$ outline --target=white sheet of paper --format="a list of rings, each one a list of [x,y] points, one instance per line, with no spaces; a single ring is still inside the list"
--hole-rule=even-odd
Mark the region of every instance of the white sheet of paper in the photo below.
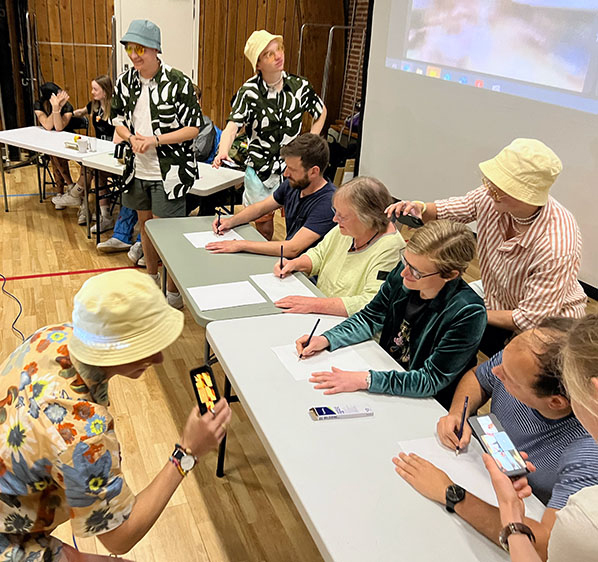
[[[314,293],[298,279],[292,275],[282,279],[271,273],[250,275],[250,279],[274,302],[287,296],[295,295],[302,296],[314,297]]]
[[[206,245],[211,242],[216,242],[230,240],[243,240],[243,237],[238,234],[235,230],[230,230],[221,235],[217,235],[212,231],[207,231],[188,233],[184,233],[184,236],[192,243],[195,248],[205,248]]]
[[[249,281],[237,282],[194,287],[187,289],[190,295],[202,311],[233,307],[267,302],[251,284]]]
[[[342,369],[356,371],[365,370],[369,369],[368,363],[354,350],[349,348],[342,348],[332,352],[324,351],[315,355],[315,356],[298,360],[298,355],[294,344],[272,347],[272,351],[276,354],[282,364],[293,376],[297,380],[307,380],[313,372],[320,371],[330,371],[332,366]]]
[[[456,456],[454,451],[449,450],[440,444],[436,437],[419,439],[399,442],[399,447],[406,453],[414,453],[430,462],[448,474],[453,481],[466,489],[479,498],[492,505],[498,506],[495,493],[488,473],[478,452],[470,448]]]

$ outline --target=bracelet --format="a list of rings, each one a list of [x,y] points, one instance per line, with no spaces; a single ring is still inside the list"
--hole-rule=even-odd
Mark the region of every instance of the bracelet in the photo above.
[[[160,146],[160,140],[158,135],[154,135],[156,140],[156,146]]]
[[[367,385],[367,389],[369,390],[371,386],[371,372],[368,372],[368,373],[365,380]]]
[[[412,201],[412,203],[422,204],[422,209],[421,211],[422,215],[425,214],[427,208],[427,204],[423,201],[416,200],[418,201]]]
[[[184,477],[186,476],[186,473],[181,466],[180,462],[175,458],[175,457],[171,456],[169,457],[169,461],[173,463],[177,468],[181,475]]]
[[[530,527],[520,522],[511,522],[502,529],[499,536],[499,542],[503,549],[507,552],[509,552],[509,548],[508,539],[512,534],[522,534],[527,536],[532,543],[536,543],[536,539],[534,534]]]

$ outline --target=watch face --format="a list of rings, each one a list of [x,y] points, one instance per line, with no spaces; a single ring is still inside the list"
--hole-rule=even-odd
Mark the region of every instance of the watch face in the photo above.
[[[184,471],[188,471],[192,469],[195,465],[195,460],[193,456],[185,454],[181,459],[180,461],[181,467]]]
[[[447,500],[455,503],[459,502],[463,500],[465,496],[465,490],[459,486],[455,485],[452,485],[447,488],[446,492],[446,496]]]

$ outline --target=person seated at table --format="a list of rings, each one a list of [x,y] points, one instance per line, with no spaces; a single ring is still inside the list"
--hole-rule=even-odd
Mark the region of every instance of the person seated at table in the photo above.
[[[415,231],[403,251],[400,264],[392,271],[372,301],[360,311],[321,335],[313,337],[307,346],[308,336],[304,335],[296,341],[297,351],[307,357],[325,349],[334,350],[370,339],[381,330],[380,344],[406,371],[343,371],[333,367],[331,372],[315,372],[310,379],[317,389],[325,389],[324,394],[361,390],[413,397],[436,397],[441,404],[449,404],[456,382],[475,362],[476,352],[486,324],[486,311],[482,300],[461,277],[475,255],[476,244],[474,235],[467,226],[449,221],[433,221]]]
[[[571,406],[576,416],[595,441],[598,441],[598,377],[595,372],[598,361],[598,315],[589,315],[574,323],[567,335],[562,352],[563,362],[563,381],[571,401]],[[598,542],[598,485],[587,486],[569,497],[566,506],[557,512],[548,543],[548,559],[552,562],[595,562]],[[514,482],[501,472],[489,455],[484,455],[484,461],[491,476],[499,505],[503,540],[507,542],[512,562],[539,562],[543,559],[537,553],[530,539],[528,521],[525,517],[525,507],[521,498],[531,495],[532,489],[526,485],[525,479]],[[521,524],[527,524],[528,529],[522,528]]]
[[[573,413],[566,391],[561,381],[560,351],[574,320],[569,318],[548,318],[536,328],[526,331],[514,338],[504,350],[466,374],[458,385],[448,414],[440,419],[437,426],[437,434],[441,443],[453,450],[467,448],[472,434],[469,424],[465,422],[461,439],[456,434],[460,427],[465,397],[469,397],[466,417],[474,413],[491,399],[491,411],[495,414],[517,449],[526,453],[536,470],[527,476],[532,491],[547,507],[540,523],[526,518],[525,522],[533,531],[536,538],[535,546],[542,559],[546,559],[547,542],[558,511],[565,506],[569,497],[584,488],[598,484],[598,446]],[[456,485],[443,471],[418,456],[401,453],[394,461],[399,474],[418,491],[429,498],[445,504],[447,487]],[[488,538],[496,542],[502,527],[499,510],[466,491],[467,481],[462,481],[456,491],[461,500],[454,507],[456,513]]]
[[[34,112],[41,126],[46,130],[51,130],[73,132],[72,126],[73,108],[69,101],[69,94],[53,82],[45,82],[40,89],[40,99],[34,103]],[[69,167],[69,160],[53,156],[49,156],[54,172],[54,178],[57,191],[61,194],[69,190],[74,186]],[[55,207],[60,210],[65,209],[64,205]]]
[[[75,551],[50,534],[56,527],[70,519],[73,533],[80,537],[96,536],[111,553],[126,553],[147,533],[167,505],[170,498],[197,461],[221,441],[232,413],[225,399],[215,403],[214,412],[200,416],[196,405],[190,413],[172,455],[147,487],[135,496],[123,478],[119,441],[109,409],[109,386],[114,375],[138,380],[148,367],[162,363],[164,350],[180,336],[184,322],[183,313],[169,306],[160,291],[149,277],[134,270],[118,270],[93,277],[85,282],[75,297],[71,323],[57,323],[38,330],[0,365],[0,416],[3,434],[3,450],[0,475],[0,496],[2,508],[0,519],[0,552],[3,560],[66,560]]]
[[[430,203],[403,201],[388,207],[388,215],[394,211],[415,214],[424,220],[447,219],[465,223],[477,221],[477,231],[481,280],[478,289],[484,298],[488,312],[488,326],[480,349],[489,357],[503,348],[506,341],[513,333],[533,327],[547,316],[580,317],[584,315],[587,298],[577,279],[581,258],[581,234],[573,215],[549,194],[550,188],[562,170],[561,161],[553,151],[539,140],[520,138],[514,140],[495,157],[479,164],[483,185],[463,196],[440,200]]]
[[[400,260],[400,251],[406,246],[403,238],[383,212],[393,198],[384,184],[375,178],[357,177],[338,188],[333,197],[335,228],[329,231],[320,243],[299,257],[292,260],[284,260],[282,269],[278,260],[274,269],[274,275],[285,277],[296,271],[304,272],[309,276],[317,276],[317,286],[327,297],[287,296],[274,304],[292,313],[317,313],[348,316],[357,312],[371,301],[390,272]]]
[[[73,115],[79,118],[88,117],[93,127],[93,131],[98,139],[112,141],[115,135],[115,129],[110,120],[110,107],[113,90],[112,80],[106,75],[100,75],[91,81],[91,91],[92,99],[85,107],[74,110]],[[52,202],[58,207],[79,207],[78,224],[86,224],[85,209],[83,203],[85,178],[82,173],[74,186],[67,192],[52,198]],[[100,233],[111,229],[114,225],[114,220],[110,214],[110,203],[108,199],[100,199]],[[101,185],[105,185],[108,174],[100,171],[98,174]],[[89,186],[94,175],[92,170],[87,170],[87,180]],[[91,228],[92,234],[96,232],[97,224]],[[104,195],[107,190],[102,190],[99,194]],[[121,139],[117,137],[114,142],[118,143]]]
[[[239,213],[229,217],[214,220],[213,229],[216,234],[222,234],[239,225],[244,224],[284,207],[287,236],[284,241],[261,241],[239,240],[212,242],[206,245],[206,249],[214,253],[225,253],[246,252],[276,256],[280,255],[282,245],[284,257],[293,258],[314,245],[334,227],[332,205],[332,198],[336,187],[322,175],[329,164],[329,150],[327,142],[317,134],[305,133],[281,148],[280,154],[284,158],[286,165],[284,172],[285,181],[270,195],[265,199],[246,207]]]

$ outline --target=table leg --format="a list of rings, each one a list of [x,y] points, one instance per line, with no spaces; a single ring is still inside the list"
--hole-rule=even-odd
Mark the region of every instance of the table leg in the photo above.
[[[226,450],[226,445],[227,435],[225,434],[219,446],[218,455],[217,468],[216,475],[220,478],[224,476],[224,466]],[[225,380],[224,397],[230,404],[231,400],[231,393],[232,387],[229,380],[225,374]]]
[[[39,195],[40,199],[40,203],[43,203],[44,200],[43,195],[44,195],[43,190],[42,180],[40,172],[39,161],[39,154],[36,159],[36,166],[38,185]]]
[[[161,281],[162,285],[162,291],[165,296],[166,296],[167,292],[167,284],[168,272],[166,267],[163,263],[162,270],[162,277]]]
[[[1,151],[0,152],[0,165],[2,178],[3,194],[4,200],[5,212],[9,212],[8,203],[7,190],[6,186],[5,175],[5,169]],[[6,149],[7,155],[8,153],[8,149]]]
[[[100,193],[99,176],[99,172],[96,168],[94,175],[95,181],[95,195],[96,225],[96,247],[100,242],[100,227],[101,223],[100,210]]]
[[[86,217],[86,222],[87,238],[91,240],[91,219],[89,205],[88,200],[89,192],[88,177],[87,179],[86,169],[83,164],[81,172],[84,176],[84,206]]]

